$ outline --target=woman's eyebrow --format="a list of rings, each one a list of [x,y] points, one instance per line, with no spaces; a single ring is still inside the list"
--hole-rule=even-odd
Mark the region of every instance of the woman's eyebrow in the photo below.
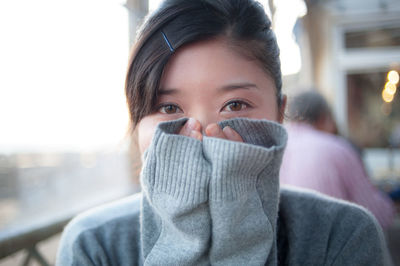
[[[161,88],[160,90],[159,88],[158,94],[161,95],[171,95],[176,94],[180,91],[179,90],[171,88]]]
[[[250,88],[260,89],[255,84],[245,82],[247,83],[232,83],[218,88],[218,90],[223,91],[228,91],[240,89],[252,89]],[[159,95],[171,95],[179,93],[179,91],[178,89],[170,88],[160,88],[158,92]]]
[[[228,91],[240,89],[249,89],[253,88],[258,89],[258,88],[255,84],[251,83],[231,83],[233,84],[229,84],[221,87],[217,90],[226,91]]]

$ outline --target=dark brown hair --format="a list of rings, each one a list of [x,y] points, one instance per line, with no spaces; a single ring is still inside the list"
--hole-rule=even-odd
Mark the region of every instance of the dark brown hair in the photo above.
[[[276,86],[278,107],[282,105],[282,96],[281,91],[282,83],[279,54],[279,50],[275,36],[271,29],[271,23],[260,3],[253,0],[165,0],[161,7],[149,16],[144,23],[138,33],[137,40],[132,52],[127,73],[125,89],[133,129],[143,117],[151,113],[156,102],[160,82],[164,69],[173,53],[181,47],[190,43],[223,37],[227,39],[230,45],[246,56],[258,61],[267,74],[271,76]]]

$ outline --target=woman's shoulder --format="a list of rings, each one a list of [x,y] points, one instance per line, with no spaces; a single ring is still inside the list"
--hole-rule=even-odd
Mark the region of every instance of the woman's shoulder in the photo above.
[[[381,229],[374,216],[368,210],[361,206],[347,201],[334,198],[313,190],[288,186],[281,188],[279,213],[282,219],[284,219],[286,224],[293,226],[298,226],[302,228],[324,229],[326,231],[320,231],[320,233],[328,233],[328,230],[350,230],[356,227],[365,226],[369,226],[381,231]]]
[[[68,225],[65,230],[74,231],[79,234],[87,230],[98,228],[115,223],[118,223],[119,225],[123,224],[125,220],[129,223],[129,220],[132,226],[132,220],[133,220],[138,218],[140,210],[140,203],[141,197],[140,193],[134,195],[123,198],[110,203],[105,204],[91,209],[80,214],[73,219]]]
[[[281,189],[279,216],[279,241],[284,244],[284,248],[290,254],[285,254],[285,257],[295,261],[301,265],[372,265],[371,262],[377,262],[373,265],[390,265],[382,230],[373,215],[363,207],[342,200],[338,200],[311,190],[285,187]]]
[[[57,257],[57,265],[68,265],[85,263],[86,259],[92,258],[94,254],[102,254],[95,257],[105,261],[119,255],[108,252],[123,250],[117,246],[123,246],[131,251],[132,255],[139,252],[140,248],[136,246],[140,237],[140,210],[141,194],[136,194],[125,198],[94,208],[76,216],[65,228],[61,240],[59,250]]]
[[[328,218],[332,218],[339,215],[343,218],[343,215],[349,216],[349,219],[360,218],[359,216],[363,216],[369,220],[375,220],[374,216],[367,210],[361,206],[350,202],[332,197],[311,189],[302,188],[286,185],[281,188],[280,195],[280,203],[281,211],[289,212],[295,215],[300,215],[305,216],[311,214],[313,214],[322,219]]]

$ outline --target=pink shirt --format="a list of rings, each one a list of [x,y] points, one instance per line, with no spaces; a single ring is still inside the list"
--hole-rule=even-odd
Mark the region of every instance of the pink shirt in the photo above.
[[[392,222],[395,213],[393,204],[389,198],[373,186],[370,181],[364,168],[361,160],[352,147],[344,140],[336,136],[319,131],[306,124],[300,123],[294,123],[286,126],[289,136],[287,147],[283,159],[280,176],[281,184],[297,186],[312,189],[331,196],[356,203],[363,206],[372,212],[380,223],[383,228],[387,228]]]

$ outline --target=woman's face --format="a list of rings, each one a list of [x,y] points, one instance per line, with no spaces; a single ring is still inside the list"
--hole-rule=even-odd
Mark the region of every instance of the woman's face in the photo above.
[[[196,119],[200,124],[202,129],[213,123],[232,118],[239,117],[258,119],[266,119],[281,122],[283,110],[278,110],[276,94],[276,89],[272,80],[259,65],[257,61],[247,59],[229,47],[225,41],[220,39],[195,43],[178,50],[171,58],[167,65],[161,81],[158,100],[156,105],[155,112],[144,117],[138,124],[138,138],[140,150],[142,154],[150,143],[158,123],[185,117]]]

